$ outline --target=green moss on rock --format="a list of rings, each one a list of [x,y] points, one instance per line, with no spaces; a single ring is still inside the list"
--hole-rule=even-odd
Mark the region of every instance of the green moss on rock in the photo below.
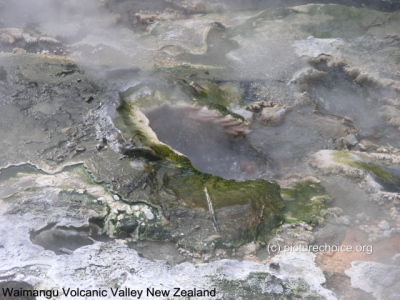
[[[392,174],[383,166],[370,162],[365,162],[359,161],[361,162],[356,162],[355,161],[354,166],[358,168],[366,171],[371,172],[377,177],[382,180],[390,184],[395,185],[400,187],[400,178]]]
[[[165,160],[171,163],[177,167],[185,167],[192,168],[192,165],[189,159],[185,156],[178,153],[167,145],[162,143],[158,140],[156,135],[148,125],[147,119],[139,109],[137,106],[130,104],[123,100],[122,99],[118,110],[123,121],[127,129],[126,135],[128,140],[133,140],[137,146],[143,147],[151,152],[155,158],[156,156],[161,160]]]
[[[295,222],[302,221],[312,225],[318,223],[323,217],[322,215],[328,204],[332,199],[321,185],[311,180],[305,180],[307,181],[302,181],[295,184],[291,187],[282,189],[282,196],[285,201],[286,207],[286,212],[285,214],[287,222]]]
[[[118,213],[110,213],[107,217],[105,223],[105,230],[110,236],[119,237],[127,236],[143,238],[154,240],[164,240],[170,237],[168,232],[163,225],[162,220],[159,216],[158,210],[149,206],[148,208],[154,216],[150,221],[145,216],[143,212],[138,214],[129,214],[123,211],[119,211]]]
[[[191,209],[200,208],[209,211],[205,187],[220,224],[221,233],[224,237],[225,243],[228,241],[235,247],[254,240],[266,241],[271,231],[275,228],[282,224],[284,204],[281,198],[279,185],[273,182],[262,180],[249,180],[238,182],[198,172],[197,173],[187,174],[166,175],[164,179],[164,186],[175,194],[177,199],[182,199]],[[232,216],[236,216],[235,220],[231,220]]]
[[[154,240],[164,240],[171,237],[167,230],[165,230],[163,226],[158,222],[148,222],[146,223],[142,223],[139,228],[139,237],[142,238],[148,238]]]
[[[357,169],[367,172],[372,173],[374,177],[390,185],[400,187],[400,177],[396,176],[389,171],[387,167],[373,161],[369,161],[357,155],[344,151],[334,151],[333,154],[333,160],[337,162],[345,164]]]
[[[255,209],[261,209],[264,205],[279,215],[279,212],[284,206],[279,194],[279,186],[273,182],[262,180],[247,180],[238,182],[234,180],[226,180],[220,177],[198,172],[197,174],[188,175],[184,174],[176,176],[168,177],[165,182],[167,188],[170,188],[179,198],[183,199],[189,206],[196,207],[208,208],[204,188],[207,188],[209,194],[213,202],[214,208],[219,208],[234,205],[242,205],[246,204],[250,201]]]
[[[170,68],[160,68],[157,70],[156,71],[166,72],[174,76],[178,76],[182,77],[191,76],[192,74],[196,74],[198,71],[198,70],[189,65],[180,65]]]

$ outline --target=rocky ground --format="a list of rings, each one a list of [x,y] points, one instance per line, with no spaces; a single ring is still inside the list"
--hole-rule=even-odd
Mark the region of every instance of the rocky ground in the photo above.
[[[43,291],[36,299],[96,299],[91,293],[103,291],[102,297],[117,299],[178,299],[191,295],[183,292],[155,295],[152,289],[173,293],[176,287],[186,291],[198,289],[197,299],[397,299],[400,295],[400,138],[400,15],[395,1],[369,1],[355,7],[332,4],[308,4],[292,1],[278,3],[191,1],[44,1],[32,6],[0,1],[0,98],[1,102],[0,135],[0,299],[11,299],[3,290],[12,287],[19,291]],[[82,291],[77,296],[67,293],[67,289]]]

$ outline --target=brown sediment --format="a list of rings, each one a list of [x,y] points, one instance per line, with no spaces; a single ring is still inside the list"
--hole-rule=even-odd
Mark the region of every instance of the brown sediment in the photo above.
[[[389,238],[381,240],[377,242],[370,242],[366,233],[354,227],[351,227],[347,229],[345,237],[341,244],[344,246],[351,246],[353,250],[348,252],[341,251],[333,252],[321,252],[317,253],[317,264],[325,271],[331,271],[337,273],[342,273],[351,267],[351,262],[356,261],[370,261],[382,263],[390,263],[392,257],[396,254],[400,252],[400,234],[396,234]],[[372,253],[368,254],[369,252],[367,246],[372,247]],[[361,247],[364,247],[364,251],[362,251]]]
[[[241,124],[241,125],[229,127],[224,128],[223,130],[224,132],[234,136],[244,136],[250,133],[250,132],[245,125]]]
[[[327,288],[333,291],[337,294],[338,298],[345,300],[355,299],[372,300],[376,300],[372,295],[361,290],[352,288],[351,285],[351,281],[349,277],[342,273],[335,273],[328,278],[327,277],[326,286]]]
[[[341,244],[342,246],[351,247],[352,251],[322,252],[316,253],[316,260],[317,264],[323,271],[332,272],[333,274],[327,278],[327,287],[336,292],[339,296],[344,295],[349,298],[344,299],[358,299],[361,297],[366,300],[375,299],[373,296],[360,290],[352,288],[350,278],[344,274],[344,271],[350,268],[353,261],[369,261],[388,264],[392,264],[391,259],[394,255],[400,252],[400,234],[396,234],[389,238],[382,239],[377,242],[370,242],[368,239],[368,235],[355,227],[348,227],[345,237]],[[372,247],[372,254],[369,254]]]
[[[200,108],[191,106],[184,106],[186,113],[185,112],[186,117],[195,120],[203,122],[209,122],[215,124],[220,125],[225,133],[236,136],[244,136],[250,133],[247,124],[243,121],[239,119],[236,119],[230,115],[222,116],[219,112],[210,110],[204,107]]]

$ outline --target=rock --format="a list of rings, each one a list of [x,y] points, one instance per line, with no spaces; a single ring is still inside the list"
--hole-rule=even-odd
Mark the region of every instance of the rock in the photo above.
[[[400,265],[400,253],[399,253],[395,255],[391,258],[391,259],[394,264],[399,265]]]
[[[315,239],[314,235],[311,231],[312,227],[303,223],[293,223],[291,224],[283,224],[277,231],[274,238],[269,241],[268,244],[267,249],[263,249],[264,251],[267,250],[268,254],[276,254],[283,250],[288,248],[292,250],[294,246],[297,249],[306,249],[310,244],[314,243]],[[270,248],[270,245],[274,245],[274,246]]]
[[[348,146],[355,146],[358,142],[355,136],[356,135],[351,134],[347,136],[346,135],[345,141],[345,145]]]
[[[307,84],[313,81],[323,80],[322,79],[327,76],[327,73],[323,71],[319,71],[311,68],[306,68],[308,69],[304,69],[297,72],[290,81],[290,83],[303,84]]]
[[[110,284],[116,281],[121,285],[132,290],[142,290],[144,286],[150,286],[156,289],[171,291],[178,286],[188,289],[193,285],[200,289],[215,289],[216,296],[224,298],[230,297],[239,298],[249,293],[249,286],[254,297],[265,297],[267,293],[279,293],[276,295],[289,296],[295,294],[303,298],[312,297],[316,299],[337,299],[333,293],[322,286],[325,281],[323,273],[315,266],[313,254],[303,253],[295,256],[289,253],[284,254],[274,260],[274,264],[279,264],[280,268],[270,268],[268,264],[263,264],[251,262],[243,262],[231,260],[221,260],[209,263],[198,264],[184,263],[172,266],[161,260],[151,260],[143,258],[134,250],[129,248],[126,244],[116,241],[105,243],[101,242],[78,249],[69,255],[52,255],[34,247],[30,252],[33,257],[15,264],[15,266],[22,266],[29,263],[30,268],[38,267],[38,272],[46,272],[46,277],[30,273],[30,282],[35,281],[35,287],[48,290],[64,287],[74,289],[104,289],[111,295]],[[14,273],[12,269],[3,267],[2,273],[10,275]],[[22,282],[13,286],[29,288],[29,285]],[[20,250],[29,250],[29,245],[25,245]],[[40,263],[36,263],[33,258],[44,260]],[[81,273],[82,267],[85,271],[85,277]],[[21,267],[22,273],[27,272]],[[69,272],[64,272],[66,267]],[[3,283],[2,286],[10,286]],[[306,266],[307,272],[303,271]],[[103,276],[94,275],[99,273]]]
[[[258,224],[258,239],[262,240],[271,227],[278,224],[281,217],[278,213],[283,207],[280,197],[271,182],[259,181],[244,181],[240,182],[226,181],[214,176],[205,176],[201,174],[194,175],[183,175],[168,177],[166,187],[174,193],[176,198],[171,197],[164,199],[160,204],[165,214],[169,216],[170,224],[174,224],[178,219],[183,228],[190,228],[195,221],[200,226],[200,230],[184,236],[179,242],[201,249],[206,246],[198,241],[204,240],[214,231],[223,237],[218,243],[228,245],[233,242],[240,244],[253,241],[255,232],[250,232],[245,229],[254,226],[247,221],[251,219]],[[183,199],[186,205],[181,204],[174,199]],[[247,199],[241,196],[245,190]],[[193,207],[197,210],[190,210],[186,207]],[[204,188],[204,183],[207,187],[207,193]],[[247,188],[247,184],[251,184],[251,188]]]
[[[398,185],[400,185],[400,177],[397,177],[396,168],[384,166],[378,163],[372,161],[376,159],[375,155],[368,154],[361,152],[353,152],[322,150],[312,156],[310,163],[311,165],[316,167],[329,173],[337,173],[342,172],[347,176],[355,178],[363,178],[366,186],[374,190],[378,190],[382,189],[382,186],[389,191],[396,190]],[[391,160],[397,162],[399,158],[395,155],[388,155],[387,153],[386,157]],[[371,174],[371,176],[364,176],[365,172]]]
[[[314,243],[318,245],[326,245],[324,244],[332,245],[336,245],[341,243],[345,237],[345,226],[340,224],[332,224],[328,223],[323,227],[315,233],[315,241]]]
[[[100,143],[96,144],[96,150],[100,151],[101,150],[104,148],[104,144]]]
[[[323,221],[326,212],[325,210],[332,199],[326,192],[324,188],[321,184],[309,179],[310,180],[298,181],[291,186],[286,188],[282,188],[282,197],[284,200],[287,208],[286,211],[286,218],[293,221],[301,221],[311,225],[315,225]]]
[[[363,212],[364,213],[360,213],[356,215],[357,220],[362,221],[363,221],[367,220],[368,216]]]
[[[18,40],[22,39],[23,38],[23,34],[21,29],[15,28],[2,28],[0,32],[0,42],[2,43],[9,44],[13,44]]]
[[[75,148],[77,144],[74,142],[68,142],[66,145],[67,148]]]
[[[272,126],[278,125],[282,123],[284,119],[284,115],[286,111],[285,108],[281,107],[272,107],[274,108],[264,107],[261,113],[260,120],[262,122],[266,125],[274,125]]]
[[[339,217],[343,215],[343,209],[342,209],[338,207],[329,207],[327,210],[328,213],[332,214],[337,217]]]
[[[259,120],[266,125],[273,125],[271,126],[279,125],[283,122],[285,114],[289,108],[278,103],[261,101],[257,102],[246,108],[247,110],[251,111],[257,115]]]
[[[122,218],[120,221],[121,226],[120,229],[120,230],[129,234],[135,231],[138,225],[138,223],[135,219],[131,218]]]
[[[257,245],[253,242],[252,243],[246,244],[238,248],[237,253],[239,255],[243,255],[243,256],[252,254],[256,254],[255,253],[257,249]]]
[[[15,54],[26,54],[27,52],[26,50],[18,47],[14,48],[13,47],[12,53]]]
[[[351,278],[351,284],[353,288],[358,288],[373,295],[377,299],[397,299],[400,295],[400,271],[398,267],[379,263],[371,262],[356,261],[351,263],[351,268],[345,271],[346,275]]]
[[[340,224],[346,225],[350,225],[351,223],[351,218],[349,216],[345,215],[346,216],[340,216],[337,221]]]
[[[143,213],[147,220],[153,220],[154,218],[154,216],[150,209],[146,206],[144,206],[141,210],[142,214]]]
[[[379,152],[383,153],[387,153],[390,151],[386,148],[384,147],[380,147],[376,150]]]
[[[377,146],[373,143],[370,141],[364,139],[360,141],[359,145],[362,147],[363,151],[374,150],[372,149],[377,149]]]
[[[82,152],[86,151],[86,148],[83,146],[79,145],[75,147],[75,150],[78,152]]]
[[[378,227],[382,230],[389,230],[390,228],[390,226],[388,222],[384,220],[378,223]]]
[[[383,236],[386,238],[390,238],[392,236],[393,230],[384,230],[383,232]]]

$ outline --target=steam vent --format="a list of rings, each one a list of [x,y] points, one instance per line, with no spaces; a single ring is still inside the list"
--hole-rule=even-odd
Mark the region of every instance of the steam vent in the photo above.
[[[400,299],[400,3],[396,0],[281,0],[150,0],[146,1],[130,0],[0,0],[0,299],[243,299],[342,299]]]

